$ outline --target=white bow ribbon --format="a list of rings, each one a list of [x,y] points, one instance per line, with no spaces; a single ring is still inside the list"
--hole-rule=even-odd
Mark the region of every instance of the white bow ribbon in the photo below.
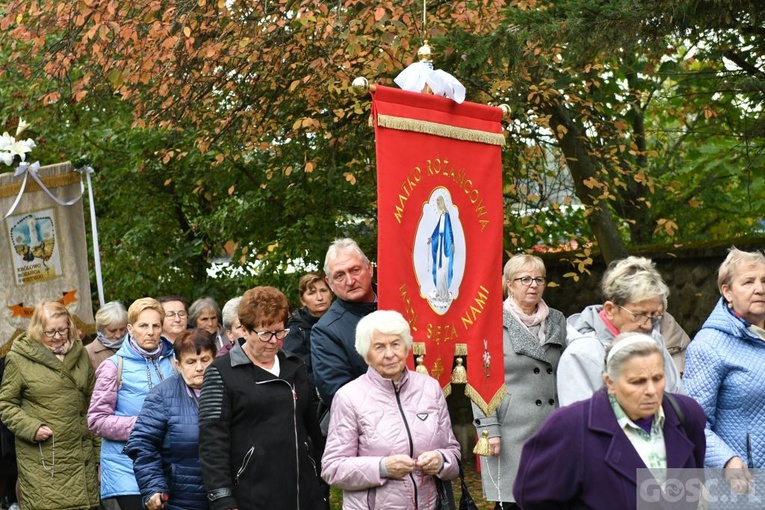
[[[40,166],[39,162],[35,162],[31,164],[22,161],[18,166],[14,172],[14,177],[24,176],[20,190],[14,202],[8,212],[5,214],[4,219],[11,215],[17,206],[25,190],[28,179],[30,176],[51,199],[58,204],[62,206],[70,206],[78,202],[81,198],[84,192],[84,184],[81,180],[81,188],[79,196],[67,201],[62,201],[51,192],[45,185],[39,177],[38,173]]]
[[[422,92],[426,84],[432,90],[434,94],[447,97],[453,100],[459,104],[465,100],[466,89],[454,76],[442,70],[438,69],[434,70],[431,65],[425,62],[414,62],[402,71],[393,81],[402,89],[415,92]]]

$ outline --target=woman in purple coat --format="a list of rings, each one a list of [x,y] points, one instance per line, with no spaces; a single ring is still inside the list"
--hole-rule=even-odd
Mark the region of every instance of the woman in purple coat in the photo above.
[[[666,508],[681,509],[697,508],[698,500],[692,494],[678,502],[669,496],[665,497],[655,491],[667,480],[667,468],[702,468],[706,446],[704,433],[705,417],[699,405],[689,397],[665,393],[664,362],[660,346],[649,336],[637,332],[617,336],[606,356],[605,386],[588,400],[577,402],[553,412],[538,431],[524,444],[517,477],[513,489],[516,501],[523,510],[545,509],[636,510],[638,499],[648,504],[651,498],[674,502]]]

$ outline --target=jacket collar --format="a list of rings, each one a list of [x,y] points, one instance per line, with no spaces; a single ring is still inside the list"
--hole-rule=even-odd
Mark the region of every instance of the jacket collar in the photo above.
[[[376,285],[372,285],[375,296],[375,301],[371,302],[357,302],[347,301],[337,297],[334,303],[346,310],[356,315],[365,316],[372,312],[377,310],[377,289]]]
[[[560,331],[555,331],[558,325],[554,321],[548,320],[544,321],[546,338],[544,346],[539,343],[538,339],[531,334],[526,327],[520,324],[508,311],[503,309],[503,324],[510,334],[511,342],[512,347],[517,354],[521,354],[548,363],[552,363],[552,359],[548,353],[545,346],[552,344],[557,345],[562,347],[566,336]]]
[[[374,385],[392,393],[395,393],[398,389],[399,393],[407,384],[408,386],[410,376],[408,368],[404,367],[402,376],[397,386],[393,383],[391,379],[383,378],[373,367],[368,366],[366,376]]]
[[[256,366],[249,358],[243,350],[243,346],[246,341],[244,338],[239,338],[233,345],[229,352],[231,367],[246,365]],[[303,363],[297,357],[281,349],[276,353],[279,359],[281,372],[279,378],[284,378],[289,374],[295,372],[299,363]]]
[[[621,475],[631,483],[636,484],[636,476],[635,467],[646,467],[642,460],[619,425],[609,401],[606,388],[602,388],[592,396],[588,420],[588,428],[594,432],[600,433],[610,436],[610,443],[604,460],[607,466]],[[693,454],[694,445],[686,436],[684,429],[671,405],[663,404],[665,419],[663,431],[668,467],[682,467],[687,465]]]

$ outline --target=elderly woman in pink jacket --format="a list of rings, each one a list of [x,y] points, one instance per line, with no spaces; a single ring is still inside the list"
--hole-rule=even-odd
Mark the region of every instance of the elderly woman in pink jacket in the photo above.
[[[343,509],[407,509],[430,510],[436,508],[437,492],[435,478],[450,480],[459,474],[460,449],[452,430],[446,402],[438,382],[429,376],[408,370],[406,364],[412,341],[409,324],[398,312],[381,310],[372,313],[361,319],[356,328],[356,349],[370,366],[365,374],[341,388],[334,397],[325,452],[322,459],[322,476],[326,482],[343,490]]]

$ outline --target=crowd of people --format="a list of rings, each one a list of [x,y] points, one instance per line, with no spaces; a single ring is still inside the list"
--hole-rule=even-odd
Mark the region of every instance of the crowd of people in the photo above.
[[[106,303],[95,315],[97,335],[86,346],[67,307],[52,301],[36,306],[26,334],[16,339],[0,366],[0,420],[14,440],[0,430],[0,456],[15,448],[16,494],[22,509],[182,510],[278,509],[328,510],[331,485],[341,490],[343,509],[442,509],[444,487],[461,472],[460,446],[454,436],[444,393],[435,379],[408,368],[413,341],[409,323],[399,312],[378,309],[373,265],[353,239],[338,239],[327,250],[323,271],[302,275],[298,285],[300,308],[291,312],[286,295],[274,287],[258,286],[220,306],[208,296],[189,304],[181,295],[137,299],[127,309],[119,302]],[[522,254],[510,258],[501,274],[505,296],[502,321],[506,396],[490,415],[473,405],[475,431],[488,439],[488,453],[480,462],[483,496],[498,509],[637,509],[638,470],[646,469],[660,484],[666,482],[666,468],[720,468],[732,489],[742,494],[752,489],[752,469],[765,466],[765,254],[731,249],[719,271],[720,300],[693,341],[667,312],[669,289],[653,263],[644,257],[628,257],[611,264],[601,280],[603,301],[567,318],[543,301],[548,276],[542,259]],[[14,473],[5,462],[0,476]],[[677,508],[698,508],[687,501]]]

